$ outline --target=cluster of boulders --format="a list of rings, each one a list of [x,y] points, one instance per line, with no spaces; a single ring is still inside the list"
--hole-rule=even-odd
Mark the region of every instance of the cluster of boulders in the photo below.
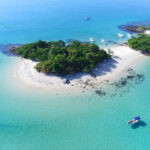
[[[107,94],[106,93],[105,91],[101,89],[97,89],[96,91],[95,89],[95,93],[99,95],[99,96],[103,96]]]
[[[137,73],[132,69],[128,69],[127,71],[127,75],[126,76],[121,78],[120,80],[112,84],[115,84],[113,85],[119,88],[123,88],[125,86],[133,83],[138,84],[144,81],[144,77],[145,78],[143,74],[139,74]]]
[[[141,33],[144,32],[144,29],[140,28],[141,27],[136,25],[134,26],[133,26],[129,25],[131,26],[128,25],[124,27],[125,29],[131,32],[137,33]]]
[[[10,50],[10,52],[16,55],[17,53],[18,48],[22,47],[20,46],[22,45],[14,45],[12,46],[11,46],[9,50]]]
[[[17,49],[23,45],[20,44],[0,44],[0,51],[6,55],[8,56],[12,56],[17,55],[16,50],[17,52]]]
[[[110,97],[114,96],[119,93],[121,95],[122,95],[126,92],[129,91],[130,88],[135,86],[135,85],[139,84],[143,82],[145,78],[143,74],[141,74],[135,73],[137,72],[132,69],[128,69],[126,72],[126,75],[123,77],[122,77],[118,80],[114,82],[109,81],[104,83],[106,83],[106,86],[102,89],[101,87],[100,89],[96,88],[95,93],[99,95],[100,96],[105,96],[103,95],[112,96]]]
[[[78,82],[72,82],[68,79],[64,79],[63,82],[65,84],[70,84],[72,86],[77,86],[83,89],[83,92],[86,92],[88,90],[93,90],[94,92],[95,93],[100,96],[114,96],[119,93],[118,91],[122,92],[123,93],[128,89],[132,87],[137,84],[139,84],[144,81],[145,78],[143,74],[140,74],[136,73],[136,71],[131,68],[125,71],[125,75],[118,80],[117,81],[105,80],[99,84],[98,79],[96,79],[96,74],[93,74],[92,72],[91,77],[93,77],[85,80],[83,80],[79,79]]]

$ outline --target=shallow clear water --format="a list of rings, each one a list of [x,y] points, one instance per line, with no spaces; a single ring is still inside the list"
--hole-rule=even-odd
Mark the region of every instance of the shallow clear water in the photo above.
[[[149,133],[150,129],[150,94],[149,90],[150,80],[150,59],[139,64],[136,68],[136,72],[144,74],[145,79],[141,84],[125,87],[125,93],[118,90],[116,95],[112,97],[106,95],[102,97],[91,92],[81,93],[72,92],[62,93],[50,93],[27,87],[14,80],[13,71],[18,59],[14,57],[10,57],[0,53],[0,141],[0,149],[5,150],[50,150],[95,150],[99,149],[106,150],[150,150],[150,145],[149,141],[150,137]],[[125,33],[117,28],[119,25],[139,21],[149,20],[150,11],[149,6],[150,2],[147,0],[140,1],[132,0],[121,1],[117,0],[112,1],[108,0],[103,1],[93,0],[72,1],[66,0],[45,0],[41,1],[37,0],[28,0],[24,1],[12,0],[0,0],[0,43],[23,43],[35,41],[39,39],[50,40],[56,40],[61,39],[66,40],[71,38],[86,41],[92,36],[99,45],[101,37],[107,40],[120,41],[117,36],[117,32]],[[127,125],[127,121],[137,115],[141,116],[143,121],[139,126],[131,127]],[[91,16],[91,21],[86,21],[82,19],[87,16]]]

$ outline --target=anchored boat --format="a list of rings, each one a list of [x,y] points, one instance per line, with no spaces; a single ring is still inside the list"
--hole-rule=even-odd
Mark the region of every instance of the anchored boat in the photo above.
[[[128,121],[128,125],[130,125],[138,123],[141,119],[138,115],[137,117],[136,117],[132,120]]]
[[[107,44],[105,40],[103,39],[101,39],[101,43],[105,45]]]
[[[91,19],[91,17],[89,16],[87,17],[85,17],[84,20],[88,20],[87,21]]]
[[[127,36],[130,38],[133,36],[129,33],[127,33]]]
[[[118,36],[121,38],[125,37],[124,36],[123,34],[119,33],[118,32]]]
[[[92,37],[88,40],[91,42],[95,42],[95,41]]]

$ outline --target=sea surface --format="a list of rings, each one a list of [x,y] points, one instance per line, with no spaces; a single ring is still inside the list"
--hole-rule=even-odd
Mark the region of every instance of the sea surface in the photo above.
[[[135,22],[150,22],[150,1],[148,0],[99,0],[75,0],[73,1],[67,0],[0,0],[0,78],[0,150],[136,150],[150,150],[150,93],[149,89],[150,83],[150,60],[148,59],[137,64],[134,68],[135,72],[143,75],[145,79],[140,82],[132,82],[121,88],[117,88],[113,91],[109,90],[102,96],[92,91],[84,92],[74,92],[58,93],[57,91],[52,93],[32,88],[22,84],[14,78],[14,69],[18,62],[18,58],[6,55],[3,44],[22,44],[32,42],[38,40],[57,40],[61,39],[66,41],[73,39],[84,41],[89,41],[90,36],[94,38],[97,44],[100,44],[101,38],[110,41],[122,43],[128,39],[126,33],[118,28],[118,26]],[[136,126],[128,126],[126,122],[132,119],[136,116],[140,116],[143,120]],[[116,33],[123,33],[126,37],[123,39],[119,39]],[[90,16],[91,20],[87,21],[83,18]]]

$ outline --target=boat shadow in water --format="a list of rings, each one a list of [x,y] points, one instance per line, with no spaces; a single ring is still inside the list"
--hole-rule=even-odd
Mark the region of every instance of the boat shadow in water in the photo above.
[[[138,123],[132,125],[131,127],[132,129],[136,129],[140,127],[144,127],[148,125],[143,121],[139,121]]]

